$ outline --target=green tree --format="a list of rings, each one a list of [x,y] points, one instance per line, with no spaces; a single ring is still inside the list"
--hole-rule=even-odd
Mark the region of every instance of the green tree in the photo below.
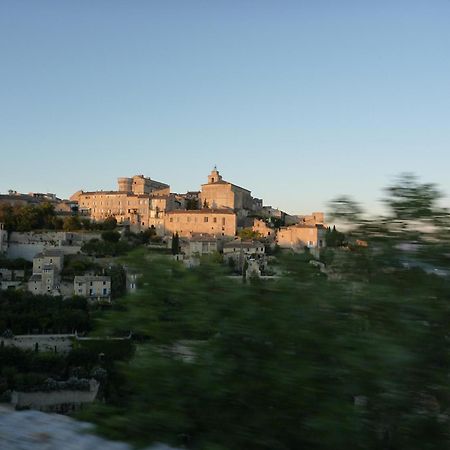
[[[262,235],[258,232],[252,230],[252,228],[244,228],[238,232],[238,236],[243,240],[257,240],[262,238]]]
[[[172,254],[174,255],[178,254],[180,250],[180,246],[179,237],[178,233],[176,233],[172,235]]]
[[[82,229],[82,224],[78,216],[71,216],[64,219],[63,228],[64,231],[77,231],[81,229]]]
[[[102,232],[101,236],[103,240],[103,241],[107,242],[116,243],[120,240],[120,233],[119,233],[116,231],[111,230],[107,230],[107,231]]]

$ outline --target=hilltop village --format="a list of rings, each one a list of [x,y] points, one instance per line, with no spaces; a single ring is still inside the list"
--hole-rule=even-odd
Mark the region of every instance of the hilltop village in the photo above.
[[[10,361],[5,372],[0,370],[0,400],[19,408],[68,413],[96,400],[100,384],[104,383],[103,371],[111,372],[112,361],[131,355],[131,334],[99,340],[88,336],[93,326],[93,317],[120,306],[116,298],[127,302],[128,296],[145,292],[147,283],[140,266],[135,263],[142,255],[156,265],[173,264],[192,273],[204,263],[215,264],[231,282],[244,283],[255,278],[269,282],[282,276],[277,263],[279,255],[285,252],[306,253],[318,271],[325,265],[318,260],[332,231],[324,225],[324,213],[318,212],[303,216],[293,215],[264,204],[261,199],[253,197],[250,190],[225,180],[215,167],[198,190],[180,194],[171,192],[169,185],[140,175],[118,179],[117,191],[78,191],[65,201],[53,194],[10,192],[0,196],[0,357]],[[45,363],[49,357],[61,366],[59,371]],[[29,369],[17,364],[23,359],[29,365]],[[10,377],[8,369],[16,374]]]
[[[293,215],[263,204],[263,200],[252,196],[251,191],[223,179],[215,167],[198,190],[182,194],[172,193],[168,184],[138,175],[129,178],[119,177],[117,191],[78,191],[67,200],[61,200],[54,194],[29,193],[24,195],[11,190],[7,195],[0,195],[1,220],[0,227],[0,252],[10,260],[22,259],[31,262],[28,270],[4,262],[0,270],[0,289],[26,289],[32,293],[67,297],[78,295],[106,303],[125,290],[132,291],[135,287],[135,280],[129,270],[121,277],[127,280],[125,288],[115,292],[110,274],[116,257],[130,249],[140,238],[143,243],[160,250],[166,249],[176,259],[189,267],[196,265],[202,256],[215,254],[239,276],[248,271],[255,276],[272,276],[269,256],[277,249],[288,249],[298,252],[307,250],[316,255],[326,244],[326,229],[323,212],[314,212],[309,215]],[[41,214],[41,223],[34,216]]]

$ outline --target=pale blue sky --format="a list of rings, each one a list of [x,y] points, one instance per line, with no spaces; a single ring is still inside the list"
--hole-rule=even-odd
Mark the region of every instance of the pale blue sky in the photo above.
[[[325,208],[327,201],[339,194],[351,194],[370,208],[375,208],[383,187],[400,171],[416,172],[423,180],[437,182],[445,192],[450,193],[450,4],[448,0],[397,0],[224,1],[42,0],[0,0],[0,193],[12,188],[21,191],[49,191],[65,197],[79,189],[114,189],[117,177],[141,173],[170,184],[175,192],[198,189],[215,163],[226,179],[250,189],[264,201],[296,214]]]

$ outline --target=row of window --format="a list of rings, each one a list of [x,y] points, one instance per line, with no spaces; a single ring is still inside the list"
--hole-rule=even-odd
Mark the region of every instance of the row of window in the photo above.
[[[209,222],[209,218],[210,217],[206,216],[204,217],[203,218],[203,223],[207,223]],[[225,226],[226,222],[226,218],[222,218],[221,221],[222,226]],[[218,222],[218,218],[217,217],[213,217],[212,219],[212,223],[216,223]],[[186,222],[189,223],[191,222],[191,217],[189,216],[187,217],[186,218]],[[175,220],[176,218],[175,222],[178,223],[180,222],[180,217],[176,217]],[[169,222],[173,223],[174,222],[174,218],[172,217],[170,217]],[[197,223],[197,217],[194,217],[193,223]]]

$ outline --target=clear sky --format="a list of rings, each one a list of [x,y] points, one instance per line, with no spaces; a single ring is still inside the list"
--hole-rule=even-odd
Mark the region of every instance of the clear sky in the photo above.
[[[401,171],[415,172],[425,181],[437,182],[448,195],[450,189],[450,1],[446,0],[298,0],[294,1],[234,0],[158,0],[0,0],[0,193],[12,188],[22,192],[52,192],[65,197],[79,189],[115,189],[116,177],[143,174],[170,184],[174,193],[198,189],[215,163],[226,179],[247,188],[267,203],[297,214],[323,209],[328,201],[339,194],[351,194],[370,209],[376,208],[382,187]]]

